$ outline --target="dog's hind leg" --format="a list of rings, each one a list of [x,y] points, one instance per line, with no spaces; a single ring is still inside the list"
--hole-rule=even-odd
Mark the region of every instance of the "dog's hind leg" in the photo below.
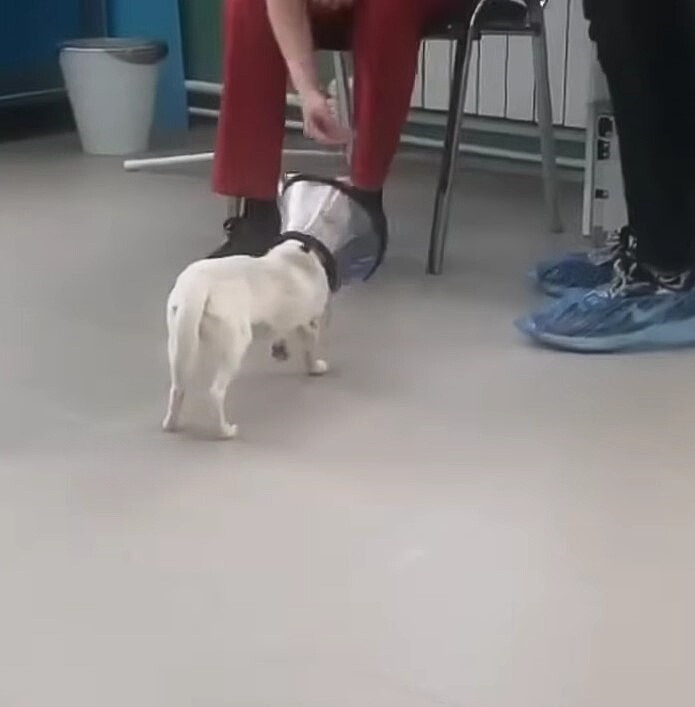
[[[244,356],[252,340],[252,334],[250,328],[245,326],[235,327],[224,325],[220,335],[220,341],[225,341],[225,346],[220,349],[219,365],[211,386],[210,392],[215,408],[218,424],[219,434],[222,439],[232,439],[238,435],[238,426],[227,421],[225,410],[225,401],[228,388],[239,370]]]
[[[183,381],[178,380],[176,360],[177,352],[177,339],[173,328],[174,324],[173,321],[174,311],[169,316],[169,322],[168,354],[170,366],[170,374],[171,380],[167,412],[162,425],[162,429],[166,432],[174,432],[178,429],[181,410],[184,398],[184,394]]]
[[[318,357],[317,352],[320,334],[320,320],[318,318],[311,320],[308,325],[303,326],[298,329],[298,333],[304,349],[305,366],[308,374],[312,376],[321,376],[328,372],[329,368],[328,363],[324,360]]]

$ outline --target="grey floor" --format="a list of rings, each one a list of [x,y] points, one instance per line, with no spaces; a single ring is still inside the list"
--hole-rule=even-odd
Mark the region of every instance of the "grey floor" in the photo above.
[[[536,256],[561,245],[546,235],[537,180],[466,170],[459,183],[446,275],[436,280],[422,274],[435,162],[399,162],[389,195],[394,234],[388,265],[373,283],[340,296],[327,342],[334,373],[324,380],[306,380],[295,363],[280,367],[257,347],[229,403],[242,437],[234,443],[214,443],[193,435],[166,437],[158,431],[166,390],[163,305],[176,272],[217,244],[224,205],[210,194],[205,171],[126,175],[115,160],[81,157],[71,137],[0,146],[0,568],[0,704],[5,707],[682,707],[693,705],[695,644],[695,408],[692,391],[695,355],[687,353],[617,357],[577,357],[533,349],[517,336],[511,321],[536,302],[523,273]],[[565,213],[575,231],[579,212],[578,188],[566,186]]]

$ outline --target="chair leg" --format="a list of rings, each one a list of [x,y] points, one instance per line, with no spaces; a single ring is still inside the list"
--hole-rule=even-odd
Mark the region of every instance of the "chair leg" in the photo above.
[[[545,26],[541,19],[538,33],[533,36],[533,53],[535,80],[540,133],[544,188],[550,228],[553,233],[560,233],[563,229],[559,205],[558,183],[553,118],[547,46]]]
[[[339,51],[332,52],[336,85],[336,95],[338,115],[340,121],[343,126],[349,127],[352,132],[353,124],[353,115],[352,100],[348,67],[344,53]],[[345,149],[345,156],[349,167],[351,163],[353,145],[351,138]]]
[[[457,40],[453,75],[443,154],[435,201],[427,269],[429,274],[438,275],[442,272],[446,240],[448,231],[452,193],[455,173],[459,155],[459,149],[474,38],[472,30],[466,40]]]

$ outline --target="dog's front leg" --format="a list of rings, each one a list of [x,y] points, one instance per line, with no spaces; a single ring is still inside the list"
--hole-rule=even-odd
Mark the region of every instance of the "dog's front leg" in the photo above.
[[[328,363],[324,360],[318,357],[317,353],[320,335],[320,320],[317,318],[312,320],[309,324],[298,329],[298,334],[304,348],[305,365],[308,374],[314,376],[320,376],[325,374],[329,369]]]
[[[167,412],[164,420],[162,424],[162,429],[166,432],[174,432],[178,430],[179,419],[184,397],[184,392],[172,384],[169,395],[169,402]]]

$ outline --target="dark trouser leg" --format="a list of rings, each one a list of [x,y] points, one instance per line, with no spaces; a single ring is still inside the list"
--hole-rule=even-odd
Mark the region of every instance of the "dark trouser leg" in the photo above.
[[[645,263],[664,270],[681,270],[691,265],[695,234],[695,32],[689,0],[662,0],[658,3],[648,3],[635,0],[600,0],[592,9],[592,33],[597,43],[600,60],[608,79],[619,134],[626,196],[630,221],[638,240],[638,258]]]

